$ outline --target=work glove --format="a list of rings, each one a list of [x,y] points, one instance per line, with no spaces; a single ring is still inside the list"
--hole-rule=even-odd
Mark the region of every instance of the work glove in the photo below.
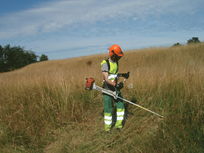
[[[117,84],[116,87],[116,88],[120,90],[121,89],[124,87],[124,83],[122,82],[121,82]]]

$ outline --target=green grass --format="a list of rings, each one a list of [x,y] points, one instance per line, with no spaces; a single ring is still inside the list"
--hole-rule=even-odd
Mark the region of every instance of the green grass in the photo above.
[[[137,99],[137,103],[158,113],[165,117],[162,119],[150,113],[140,109],[132,105],[128,105],[128,111],[131,112],[126,120],[124,128],[120,131],[114,129],[108,134],[103,131],[103,116],[101,115],[103,108],[101,94],[95,91],[85,91],[83,85],[86,77],[91,76],[95,78],[98,85],[101,85],[100,63],[105,56],[101,55],[57,61],[49,61],[31,65],[22,69],[12,72],[0,74],[0,152],[5,153],[93,153],[199,153],[204,153],[204,108],[203,104],[204,98],[204,45],[202,44],[169,48],[159,48],[147,49],[139,51],[126,52],[125,57],[120,60],[120,71],[125,72],[130,71],[131,75],[125,86],[132,86],[132,89],[125,87],[122,91],[124,97],[128,99]]]

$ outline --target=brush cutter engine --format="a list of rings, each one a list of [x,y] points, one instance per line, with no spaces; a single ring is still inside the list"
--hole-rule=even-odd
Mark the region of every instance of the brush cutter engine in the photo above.
[[[91,78],[86,78],[86,82],[85,87],[86,90],[92,90],[93,88],[93,87],[95,80],[94,78],[90,77]]]

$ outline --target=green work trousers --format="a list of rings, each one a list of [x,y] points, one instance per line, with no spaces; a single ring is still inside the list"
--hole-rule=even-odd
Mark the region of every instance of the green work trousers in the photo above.
[[[104,117],[105,131],[110,131],[111,127],[114,126],[117,128],[122,128],[123,125],[122,125],[124,118],[125,110],[123,101],[119,100],[116,100],[112,97],[108,95],[104,94],[103,93],[104,110]],[[115,123],[113,126],[113,120],[115,120]],[[114,111],[115,110],[117,111]],[[115,119],[114,118],[115,116]]]

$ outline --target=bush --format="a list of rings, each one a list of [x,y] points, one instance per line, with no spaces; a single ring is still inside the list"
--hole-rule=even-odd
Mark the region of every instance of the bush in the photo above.
[[[173,45],[174,46],[180,46],[182,45],[178,42]]]
[[[40,61],[47,61],[48,60],[48,56],[47,56],[43,54],[40,56]]]
[[[192,39],[189,39],[187,42],[187,44],[198,43],[200,43],[200,41],[198,37],[192,37]]]

